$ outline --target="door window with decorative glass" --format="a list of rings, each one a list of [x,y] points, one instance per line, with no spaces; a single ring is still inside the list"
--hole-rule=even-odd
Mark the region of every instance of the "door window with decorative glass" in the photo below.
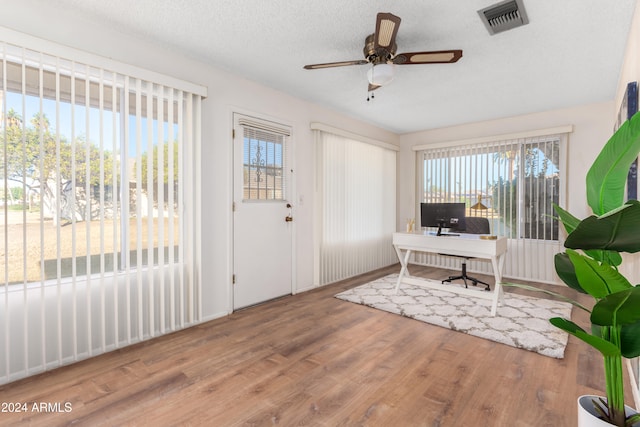
[[[281,201],[285,199],[285,186],[286,182],[284,170],[285,166],[285,146],[286,136],[281,134],[269,132],[264,130],[247,127],[243,127],[243,183],[243,200],[259,200],[263,201],[274,200]]]

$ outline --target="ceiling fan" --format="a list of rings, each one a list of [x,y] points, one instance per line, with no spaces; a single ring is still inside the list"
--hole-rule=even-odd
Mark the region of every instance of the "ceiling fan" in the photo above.
[[[395,41],[401,18],[390,13],[378,13],[377,16],[375,33],[366,37],[363,51],[365,59],[337,62],[305,65],[303,69],[318,69],[356,65],[373,64],[368,73],[369,86],[367,90],[372,91],[393,80],[393,69],[394,65],[449,63],[457,62],[462,56],[462,50],[453,50],[414,52],[396,54],[397,46]]]

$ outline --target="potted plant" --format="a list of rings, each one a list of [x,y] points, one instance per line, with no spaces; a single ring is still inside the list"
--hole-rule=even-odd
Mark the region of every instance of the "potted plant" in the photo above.
[[[634,253],[640,251],[640,202],[633,200],[624,201],[625,184],[630,166],[640,151],[640,114],[636,114],[619,128],[605,145],[586,175],[587,201],[593,212],[593,216],[580,220],[559,206],[554,207],[567,233],[564,252],[555,255],[555,268],[558,275],[567,286],[593,297],[594,304],[591,310],[574,301],[570,301],[575,305],[590,312],[590,330],[586,330],[568,319],[552,318],[551,323],[595,348],[603,355],[606,387],[606,399],[595,397],[586,401],[593,406],[597,417],[614,426],[630,426],[640,422],[640,415],[625,415],[622,358],[632,358],[640,355],[640,287],[635,286],[617,269],[622,263],[621,252]],[[558,296],[556,292],[543,291]]]

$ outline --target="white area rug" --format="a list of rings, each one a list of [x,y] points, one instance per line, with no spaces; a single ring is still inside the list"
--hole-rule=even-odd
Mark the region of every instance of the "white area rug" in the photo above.
[[[570,318],[572,306],[568,303],[506,293],[504,304],[498,306],[497,315],[492,318],[490,300],[405,284],[401,284],[399,291],[395,294],[395,286],[398,275],[393,274],[335,295],[336,298],[371,307],[450,329],[556,358],[563,358],[568,338],[567,334],[550,324],[548,319],[552,317]]]

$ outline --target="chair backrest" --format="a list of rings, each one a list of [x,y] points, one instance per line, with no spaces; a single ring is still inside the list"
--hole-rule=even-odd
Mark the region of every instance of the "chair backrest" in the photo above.
[[[490,234],[490,224],[487,218],[481,217],[471,217],[467,216],[465,219],[465,233],[474,234]]]

